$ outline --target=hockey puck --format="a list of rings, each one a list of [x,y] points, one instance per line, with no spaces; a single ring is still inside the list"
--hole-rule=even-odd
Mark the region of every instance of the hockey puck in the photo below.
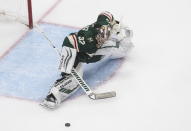
[[[70,123],[65,123],[65,127],[70,127]]]

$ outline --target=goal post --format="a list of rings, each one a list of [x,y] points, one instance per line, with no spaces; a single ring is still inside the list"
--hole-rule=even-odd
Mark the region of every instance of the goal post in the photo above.
[[[8,20],[15,21],[23,24],[27,26],[31,29],[33,28],[33,21],[32,4],[32,0],[0,0],[0,24],[3,19],[5,23]]]
[[[33,27],[33,21],[32,8],[32,1],[31,0],[27,0],[28,10],[28,19],[29,23],[28,24],[30,25],[28,25],[31,30]]]

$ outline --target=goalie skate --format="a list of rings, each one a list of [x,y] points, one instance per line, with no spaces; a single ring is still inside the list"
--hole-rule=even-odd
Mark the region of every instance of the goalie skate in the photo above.
[[[57,100],[56,99],[53,95],[54,94],[51,94],[47,96],[40,104],[42,106],[50,109],[54,109],[55,108],[59,105]]]

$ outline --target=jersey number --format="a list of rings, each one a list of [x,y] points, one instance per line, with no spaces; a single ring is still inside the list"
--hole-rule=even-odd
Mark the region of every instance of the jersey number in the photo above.
[[[82,43],[80,44],[85,45],[85,42],[84,37],[78,37],[79,43]]]

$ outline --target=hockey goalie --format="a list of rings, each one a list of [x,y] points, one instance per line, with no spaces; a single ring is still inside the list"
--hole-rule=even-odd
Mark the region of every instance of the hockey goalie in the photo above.
[[[96,22],[83,28],[77,32],[71,34],[66,37],[63,42],[61,53],[61,57],[60,61],[59,70],[61,73],[61,77],[54,83],[49,92],[46,98],[42,101],[41,105],[52,109],[59,106],[64,100],[79,89],[80,85],[72,75],[71,72],[73,68],[77,71],[80,76],[83,77],[83,63],[94,63],[101,60],[105,58],[115,59],[125,57],[129,52],[133,46],[131,40],[132,36],[132,32],[129,28],[124,26],[118,21],[114,19],[113,15],[109,12],[106,11],[99,14]]]

